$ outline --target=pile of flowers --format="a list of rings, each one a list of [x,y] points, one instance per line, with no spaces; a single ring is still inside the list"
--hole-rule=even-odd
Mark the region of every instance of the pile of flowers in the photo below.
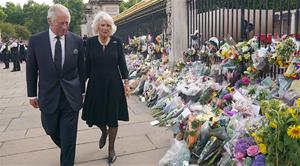
[[[290,166],[297,165],[300,147],[300,95],[289,95],[289,87],[291,79],[298,79],[299,70],[299,54],[295,49],[294,40],[287,38],[268,49],[257,49],[257,42],[254,38],[249,41],[236,44],[232,42],[223,44],[218,51],[212,51],[205,47],[200,50],[191,49],[185,52],[183,61],[178,61],[175,66],[171,68],[160,59],[147,58],[138,52],[128,56],[130,72],[130,85],[132,89],[132,94],[136,95],[152,109],[152,114],[156,119],[152,125],[169,126],[176,136],[176,140],[187,144],[181,144],[182,151],[190,151],[191,153],[189,161],[179,161],[203,165],[243,165],[247,166],[270,165],[278,166],[285,165]],[[273,65],[281,67],[278,62],[282,59],[289,65],[293,64],[291,71],[287,70],[283,73],[270,74],[267,68]],[[177,163],[180,156],[173,155],[173,159]],[[289,48],[284,55],[282,46]],[[270,64],[272,55],[274,59],[274,64]]]

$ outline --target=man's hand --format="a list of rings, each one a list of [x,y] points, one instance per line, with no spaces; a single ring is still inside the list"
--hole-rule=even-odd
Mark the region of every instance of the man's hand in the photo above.
[[[38,99],[36,98],[32,99],[29,99],[29,101],[30,105],[34,107],[35,108],[39,108],[38,103]]]

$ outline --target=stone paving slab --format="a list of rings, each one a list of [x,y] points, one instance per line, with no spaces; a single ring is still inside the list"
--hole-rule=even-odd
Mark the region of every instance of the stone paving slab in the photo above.
[[[2,114],[0,111],[0,119],[11,119],[20,117],[22,113],[21,112],[17,113],[19,112],[12,113]]]
[[[51,149],[26,153],[13,155],[4,157],[0,157],[0,165],[3,166],[59,166],[59,153],[60,153],[58,148],[55,148]]]
[[[27,128],[26,130],[12,131],[5,132],[1,133],[0,138],[0,142],[3,141],[9,141],[16,140],[24,138],[27,131]]]
[[[157,148],[164,148],[169,146],[170,145],[173,138],[172,137],[172,132],[170,130],[166,130],[164,131],[159,131],[161,132],[157,131],[152,133],[147,133],[146,135],[152,142],[155,146]]]
[[[33,110],[33,108],[28,105],[24,105],[20,106],[16,106],[4,107],[4,109],[1,113],[1,114],[12,113],[16,113],[17,111],[17,113],[30,110]]]
[[[24,153],[36,151],[43,150],[51,148],[56,148],[56,145],[53,143],[52,142],[51,138],[47,136],[41,136],[43,137],[38,137],[26,139],[24,139],[13,141],[6,141],[2,146],[0,152],[0,159],[2,156],[6,156]]]
[[[157,166],[160,159],[165,153],[168,149],[166,148],[160,148],[162,149],[158,149],[141,152],[131,154],[127,155],[119,155],[115,163],[114,163],[110,165],[123,166]],[[107,163],[102,163],[106,160],[97,160],[95,161],[80,163],[77,164],[81,166],[87,165],[94,166],[107,166]]]
[[[39,127],[35,128],[29,128],[26,133],[25,138],[36,137],[43,136],[47,135],[46,134],[43,128],[42,127]]]
[[[41,112],[38,110],[29,110],[27,111],[23,111],[21,117],[19,118],[27,118],[25,117],[36,118],[37,119],[41,117]]]
[[[0,132],[4,132],[7,128],[11,121],[11,119],[1,119],[0,122]]]
[[[31,128],[41,127],[41,122],[40,118],[36,117],[37,118],[31,117],[23,117],[21,118],[13,119],[7,129],[8,131],[15,130],[21,130]]]

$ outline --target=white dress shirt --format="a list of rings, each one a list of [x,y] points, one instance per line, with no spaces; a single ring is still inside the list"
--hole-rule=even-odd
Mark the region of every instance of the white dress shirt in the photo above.
[[[52,56],[54,62],[55,50],[55,45],[57,41],[56,37],[55,39],[56,36],[49,27],[49,36],[51,48]],[[63,67],[65,59],[65,34],[64,36],[60,36],[60,40],[62,49],[62,70],[63,68]]]
[[[6,47],[6,44],[4,43],[1,48],[0,51],[1,54],[2,52]]]

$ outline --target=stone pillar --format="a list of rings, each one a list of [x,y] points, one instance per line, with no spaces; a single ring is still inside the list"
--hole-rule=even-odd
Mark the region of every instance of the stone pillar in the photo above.
[[[296,14],[296,9],[295,11],[291,13],[291,21],[290,26],[291,24],[290,30],[290,34],[296,34],[295,26],[296,20],[296,16],[295,18]]]
[[[169,5],[170,3],[171,9],[171,13],[170,18],[168,15],[168,19],[171,19],[167,21],[171,23],[168,26],[168,28],[171,28],[171,42],[170,40],[171,48],[169,60],[169,65],[172,66],[180,59],[182,59],[182,57],[183,51],[187,49],[187,4],[186,0],[168,0]]]

